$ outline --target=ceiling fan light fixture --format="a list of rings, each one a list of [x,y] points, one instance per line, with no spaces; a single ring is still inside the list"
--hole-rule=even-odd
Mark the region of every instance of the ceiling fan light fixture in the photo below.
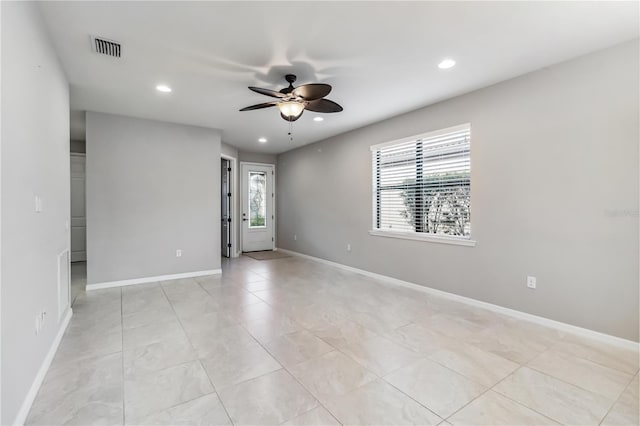
[[[297,118],[303,111],[305,107],[304,103],[296,101],[285,101],[277,103],[277,106],[280,111],[282,115],[288,118]]]

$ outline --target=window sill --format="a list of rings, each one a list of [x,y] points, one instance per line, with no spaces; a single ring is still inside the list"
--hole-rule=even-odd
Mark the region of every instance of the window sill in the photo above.
[[[441,236],[414,233],[414,234],[377,230],[370,230],[369,234],[373,236],[412,240],[422,241],[446,244],[474,247],[478,243],[474,240],[460,238]]]

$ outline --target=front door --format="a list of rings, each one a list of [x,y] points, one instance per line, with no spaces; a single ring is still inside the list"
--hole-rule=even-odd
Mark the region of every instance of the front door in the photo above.
[[[274,207],[274,190],[273,186],[274,176],[274,165],[245,163],[241,165],[242,199],[242,252],[269,250],[274,250],[274,222],[275,218]]]

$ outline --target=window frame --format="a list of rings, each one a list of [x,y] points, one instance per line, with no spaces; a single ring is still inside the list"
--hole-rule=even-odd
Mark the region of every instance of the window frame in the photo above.
[[[381,185],[376,181],[377,173],[373,161],[375,153],[381,149],[391,146],[405,143],[409,143],[417,140],[439,136],[444,134],[468,129],[471,135],[471,122],[462,124],[399,139],[370,146],[372,165],[372,229],[369,230],[369,234],[373,236],[440,243],[473,247],[477,244],[476,240],[472,239],[473,225],[469,236],[458,236],[426,233],[422,232],[390,231],[379,228],[379,220],[380,214],[377,199],[377,189]],[[471,141],[469,147],[469,158],[471,161]],[[471,176],[471,162],[470,160],[469,171]]]

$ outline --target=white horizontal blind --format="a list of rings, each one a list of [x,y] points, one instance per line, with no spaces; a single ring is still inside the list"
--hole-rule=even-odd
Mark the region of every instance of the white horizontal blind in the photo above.
[[[470,234],[470,209],[471,193],[470,170],[470,125],[464,125],[428,134],[414,139],[372,147],[373,175],[374,230],[410,233],[423,233],[468,238]]]

